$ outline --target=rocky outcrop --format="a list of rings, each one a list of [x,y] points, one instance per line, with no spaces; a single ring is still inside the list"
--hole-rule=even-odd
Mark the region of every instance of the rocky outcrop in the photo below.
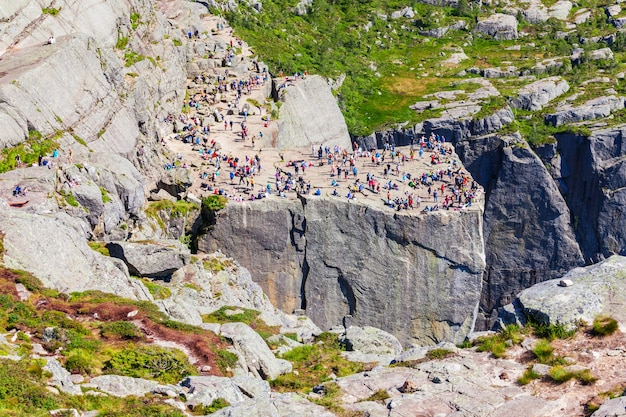
[[[511,105],[516,108],[532,111],[540,110],[553,99],[563,94],[569,90],[569,85],[566,81],[559,77],[550,77],[532,83],[521,88],[518,93],[518,97],[512,100]]]
[[[253,376],[262,378],[268,380],[274,380],[280,375],[290,372],[292,368],[291,363],[285,360],[276,358],[259,334],[244,323],[226,323],[221,326],[220,331],[221,336],[231,340],[234,348],[239,355],[239,361],[244,370],[251,372]]]
[[[142,283],[129,279],[128,271],[123,263],[99,254],[87,245],[89,234],[82,222],[63,213],[45,216],[13,210],[0,206],[0,214],[2,221],[0,228],[4,233],[4,264],[10,268],[20,269],[30,272],[38,278],[48,287],[65,292],[84,291],[90,289],[102,291],[133,299],[152,299]]]
[[[231,254],[247,267],[275,305],[287,312],[301,307],[322,330],[341,323],[345,315],[351,315],[352,323],[357,326],[370,325],[392,333],[403,343],[435,343],[442,340],[461,341],[473,327],[476,306],[481,292],[481,279],[484,265],[481,229],[481,216],[479,211],[447,213],[441,212],[420,216],[391,212],[329,198],[302,198],[301,201],[271,200],[260,203],[231,204],[218,214],[217,222],[210,231],[199,239],[199,250],[210,251],[218,246],[225,254]]]
[[[278,122],[278,137],[275,144],[279,148],[307,147],[312,144],[333,146],[338,145],[346,149],[351,149],[351,142],[347,127],[336,100],[332,94],[331,89],[327,82],[320,76],[307,76],[306,79],[299,79],[294,82],[285,82],[278,86],[276,95],[283,102],[280,108],[280,116]]]
[[[302,416],[331,417],[336,415],[323,407],[308,401],[298,394],[292,393],[286,393],[270,398],[258,400],[254,399],[224,408],[212,414],[213,417],[233,417],[237,416],[256,417],[276,416],[277,417]]]
[[[107,244],[107,248],[112,256],[121,260],[125,263],[132,275],[160,279],[169,279],[174,272],[190,262],[190,254],[189,249],[176,240],[171,241],[159,241],[158,243],[116,242],[111,242]]]
[[[476,27],[476,31],[490,36],[499,40],[507,40],[518,39],[517,29],[518,22],[514,16],[498,13],[496,13],[482,20],[479,20]]]
[[[626,282],[626,258],[618,255],[611,257],[604,261],[588,267],[574,269],[561,278],[543,282],[522,291],[517,298],[520,307],[526,316],[532,317],[536,320],[548,324],[554,324],[558,323],[573,327],[581,321],[591,324],[597,315],[606,315],[615,318],[623,328],[626,324],[626,296],[622,290]],[[562,280],[570,280],[574,285],[564,286],[559,285]]]
[[[576,107],[569,105],[561,107],[559,111],[545,116],[545,122],[555,126],[560,126],[564,124],[596,119],[610,116],[612,112],[623,110],[625,105],[625,97],[606,96],[608,97],[601,97],[589,100],[582,105]]]
[[[624,415],[624,410],[626,410],[626,397],[622,396],[617,398],[610,399],[603,403],[598,410],[593,413],[590,417],[611,417]]]
[[[570,134],[556,135],[557,141],[555,152],[559,156],[553,162],[545,161],[554,165],[558,168],[554,175],[572,213],[572,222],[577,234],[586,263],[599,261],[613,254],[626,255],[626,223],[623,215],[626,211],[626,164],[624,159],[626,148],[624,140],[626,136],[626,127],[622,125],[614,128],[596,130],[589,136]]]
[[[456,144],[457,152],[472,176],[486,189],[486,205],[484,219],[484,231],[487,265],[484,281],[481,308],[488,317],[494,308],[510,303],[518,292],[538,282],[558,277],[574,267],[582,265],[583,260],[570,219],[570,210],[542,162],[520,137],[502,137],[496,135],[462,141]]]
[[[402,347],[398,340],[391,334],[369,326],[362,327],[354,326],[349,326],[339,340],[345,345],[347,350],[352,351],[358,351],[367,354],[378,354],[382,355],[387,354],[397,355],[402,351]]]

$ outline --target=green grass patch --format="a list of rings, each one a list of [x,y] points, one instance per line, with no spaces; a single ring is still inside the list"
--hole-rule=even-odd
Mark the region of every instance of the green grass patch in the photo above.
[[[106,242],[96,241],[88,241],[87,243],[90,248],[95,251],[105,256],[110,256],[109,250],[106,246]]]
[[[148,278],[143,278],[142,281],[153,297],[157,300],[169,298],[171,295],[171,290],[164,286],[160,285],[156,283],[152,280]]]
[[[517,379],[517,383],[520,385],[525,385],[529,384],[532,380],[539,379],[541,378],[541,375],[534,371],[533,370],[531,365],[530,367],[526,369],[526,370],[521,377]]]
[[[149,202],[145,210],[146,215],[156,221],[161,229],[164,230],[166,226],[165,223],[164,218],[170,217],[177,218],[185,217],[194,211],[200,209],[196,204],[181,200],[175,202],[167,200],[162,200],[160,201]]]
[[[383,389],[379,389],[369,397],[362,401],[365,401],[383,402],[390,397],[389,393],[385,390]]]
[[[0,154],[0,174],[9,171],[17,167],[16,156],[18,156],[22,163],[28,166],[38,162],[39,155],[45,156],[52,154],[53,150],[59,147],[57,140],[52,137],[44,138],[41,133],[35,130],[30,129],[28,139],[16,146],[3,149]]]
[[[125,67],[129,67],[145,59],[145,56],[137,53],[133,51],[129,51],[124,54]]]
[[[427,355],[427,358],[432,360],[435,359],[443,359],[447,357],[455,355],[454,354],[454,352],[448,349],[441,348],[437,348],[432,350],[428,351]]]
[[[539,339],[533,348],[532,351],[533,354],[538,361],[543,364],[549,364],[553,362],[554,358],[553,353],[554,353],[554,349],[549,341],[545,339]]]
[[[116,49],[121,50],[125,50],[128,45],[129,41],[129,38],[127,37],[118,37],[115,47]]]
[[[203,259],[202,264],[204,269],[216,273],[222,271],[232,266],[232,262],[227,259],[220,259],[216,257],[212,257]]]
[[[101,193],[102,201],[105,204],[112,201],[107,190],[102,187],[99,187]]]
[[[60,9],[50,7],[48,8],[42,8],[42,13],[45,14],[53,16],[57,16],[59,14],[60,10]]]
[[[292,362],[294,372],[280,376],[269,383],[273,388],[281,392],[290,391],[307,392],[320,383],[327,382],[331,374],[342,377],[366,370],[366,365],[349,361],[341,355],[344,348],[339,342],[336,334],[328,333],[321,333],[312,345],[299,346],[284,354],[282,358]]]
[[[260,312],[255,310],[238,307],[224,306],[217,310],[207,315],[202,315],[203,322],[208,323],[217,323],[240,322],[245,323],[258,333],[264,340],[271,336],[279,333],[279,326],[268,326],[263,320],[259,318]],[[229,314],[229,312],[239,312],[236,314]]]
[[[182,45],[182,41],[178,39],[172,39],[173,45],[177,47],[183,46]]]
[[[189,288],[196,291],[196,292],[200,293],[202,290],[202,288],[198,285],[194,283],[186,283],[182,285],[185,286],[183,287]]]
[[[185,354],[179,350],[173,349],[166,349],[155,346],[134,346],[131,345],[119,351],[112,353],[110,359],[106,362],[103,370],[108,373],[133,377],[152,379],[167,384],[173,384],[177,383],[185,377],[191,375],[196,375],[198,371],[189,363]]]
[[[226,197],[218,195],[211,195],[202,199],[202,209],[206,209],[214,212],[219,211],[225,208],[228,201]]]
[[[591,331],[593,335],[602,337],[611,335],[616,332],[619,328],[619,324],[614,318],[606,316],[599,316],[594,319]]]
[[[136,340],[143,339],[143,335],[140,330],[140,329],[131,322],[127,321],[114,321],[102,325],[101,332],[102,337],[106,339],[127,340]]]
[[[559,384],[566,382],[572,379],[576,379],[584,385],[588,385],[594,383],[598,379],[592,375],[589,369],[585,369],[577,371],[573,371],[562,365],[556,365],[551,368],[548,374],[552,381]]]
[[[136,30],[140,23],[140,14],[138,13],[131,13],[130,18],[131,26],[133,30]]]
[[[217,349],[215,360],[218,367],[224,374],[228,374],[237,363],[238,359],[237,355],[225,349]]]
[[[572,328],[563,324],[559,323],[549,325],[544,323],[537,323],[529,321],[527,325],[532,329],[533,334],[537,337],[546,339],[550,341],[557,339],[568,339],[572,337],[578,332],[579,326],[576,326]]]

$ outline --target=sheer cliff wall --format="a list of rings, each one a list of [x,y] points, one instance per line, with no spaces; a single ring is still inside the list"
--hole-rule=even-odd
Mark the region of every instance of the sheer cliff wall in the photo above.
[[[366,205],[330,198],[303,197],[299,200],[273,200],[228,205],[217,217],[216,223],[198,242],[200,251],[220,249],[226,254],[235,256],[252,274],[276,306],[288,312],[301,308],[324,330],[348,320],[351,324],[375,326],[393,333],[404,343],[428,344],[444,340],[459,342],[473,329],[481,293],[485,259],[482,235],[482,214],[479,210],[466,212],[441,212],[417,215],[377,209]]]

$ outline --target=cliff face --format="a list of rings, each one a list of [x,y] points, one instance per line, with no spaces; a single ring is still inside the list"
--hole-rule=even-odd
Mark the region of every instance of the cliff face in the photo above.
[[[286,311],[302,307],[321,329],[341,324],[344,318],[352,324],[379,327],[394,334],[404,343],[426,344],[444,340],[460,342],[473,328],[481,292],[482,273],[485,265],[480,212],[441,212],[425,215],[398,214],[340,200],[324,198],[303,198],[299,201],[271,201],[260,203],[231,204],[218,215],[217,222],[209,232],[200,238],[198,249],[208,251],[219,248],[227,254],[236,254],[238,260],[248,268],[276,306]]]
[[[561,276],[572,268],[583,264],[582,256],[570,221],[571,215],[568,207],[541,160],[519,136],[490,136],[457,143],[457,151],[473,176],[486,189],[486,204],[484,220],[485,247],[487,262],[481,306],[484,315],[489,316],[492,310],[510,303],[518,292],[539,282]],[[487,320],[484,325],[492,324]]]
[[[619,126],[615,128],[594,131],[591,136],[559,135],[554,154],[547,155],[547,159],[554,167],[554,176],[566,198],[573,215],[573,221],[585,260],[590,263],[599,261],[613,254],[626,254],[626,168],[624,136],[626,132],[626,127]]]

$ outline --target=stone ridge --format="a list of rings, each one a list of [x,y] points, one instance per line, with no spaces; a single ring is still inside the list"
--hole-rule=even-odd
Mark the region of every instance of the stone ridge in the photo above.
[[[318,326],[326,330],[347,320],[352,324],[375,326],[391,332],[404,344],[430,344],[445,340],[460,343],[473,329],[482,287],[482,275],[485,265],[480,211],[456,212],[438,212],[418,216],[375,209],[363,204],[321,197],[301,197],[299,201],[270,199],[262,204],[252,203],[229,204],[218,216],[217,223],[199,241],[199,250],[209,252],[219,248],[227,255],[234,255],[255,277],[274,305],[287,312],[303,308]]]

